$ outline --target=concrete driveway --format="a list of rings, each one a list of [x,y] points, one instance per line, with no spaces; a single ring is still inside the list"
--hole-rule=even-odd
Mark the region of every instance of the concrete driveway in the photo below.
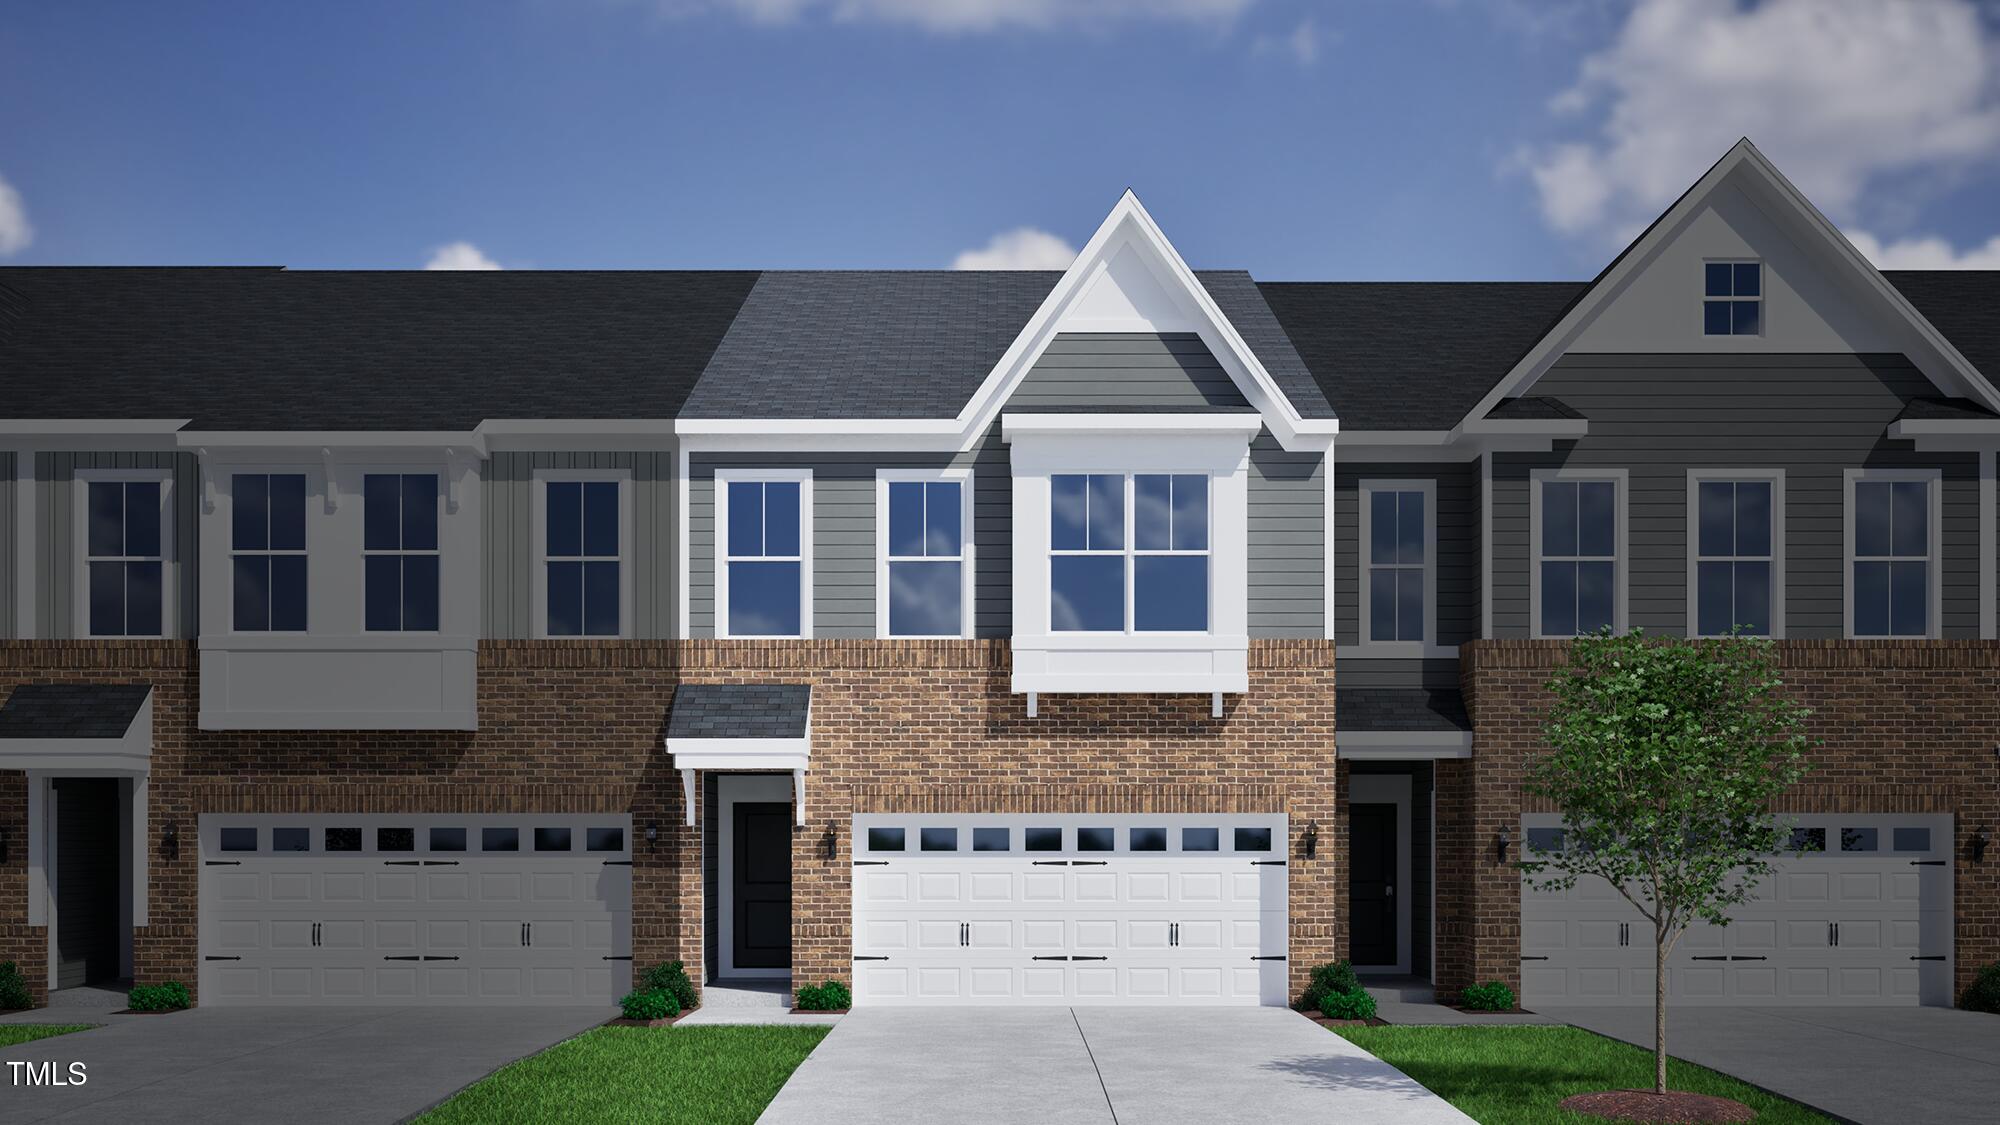
[[[1277,1008],[1049,1008],[868,1008],[848,1014],[795,1073],[759,1121],[764,1125],[862,1125],[923,1120],[1032,1125],[1140,1125],[1237,1121],[1365,1121],[1373,1123],[1465,1123],[1472,1120],[1391,1067],[1293,1012]]]
[[[617,1014],[609,1008],[259,1008],[199,1008],[170,1015],[140,1016],[47,1010],[9,1019],[7,1023],[105,1022],[105,1027],[0,1049],[0,1122],[64,1120],[394,1123],[431,1106],[498,1068],[596,1025]],[[65,1074],[71,1061],[86,1063],[87,1083],[65,1087],[32,1087],[18,1083],[12,1061],[53,1061]]]
[[[2000,1103],[2000,1016],[1939,1008],[1787,1007],[1779,1008],[1686,1008],[1669,1010],[1668,1044],[1671,1054],[1736,1077],[1844,1119],[1861,1123],[1992,1120]],[[1606,1008],[1538,1009],[1542,1014],[1650,1049],[1653,1044],[1652,1008]]]

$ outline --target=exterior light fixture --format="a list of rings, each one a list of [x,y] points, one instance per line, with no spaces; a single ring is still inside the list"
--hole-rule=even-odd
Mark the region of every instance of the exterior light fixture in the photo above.
[[[1989,843],[1988,835],[1984,827],[1976,830],[1969,842],[1974,863],[1983,862],[1983,858]]]
[[[1302,837],[1302,841],[1304,857],[1308,859],[1314,858],[1316,854],[1317,836],[1317,829],[1316,820],[1309,823]]]
[[[822,837],[823,858],[830,861],[836,858],[838,842],[836,828],[830,823]]]
[[[177,858],[179,845],[176,821],[169,819],[163,825],[161,837],[161,845],[168,858]]]
[[[645,826],[644,833],[645,838],[649,846],[653,844],[657,841],[658,831],[656,822],[648,821]]]
[[[0,864],[6,864],[9,859],[10,832],[6,826],[0,826]]]
[[[1508,828],[1502,827],[1499,832],[1496,841],[1496,864],[1506,864],[1509,850],[1512,843],[1511,835]]]

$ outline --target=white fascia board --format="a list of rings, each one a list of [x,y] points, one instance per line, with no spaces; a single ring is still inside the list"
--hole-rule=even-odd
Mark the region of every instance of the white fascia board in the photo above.
[[[1992,451],[2000,448],[2000,420],[1962,419],[1937,419],[1933,420],[1905,420],[1892,423],[1884,430],[1887,438],[1911,441],[1920,451]]]
[[[337,448],[345,450],[461,449],[482,455],[486,452],[483,440],[477,432],[461,431],[183,431],[176,435],[181,448],[215,452],[237,450],[264,452],[275,449]]]
[[[66,451],[85,448],[107,451],[164,451],[176,448],[176,434],[190,419],[0,419],[0,450],[25,452],[44,451]]]
[[[1147,413],[1022,414],[1004,413],[1002,417],[1002,437],[1009,442],[1020,436],[1120,435],[1131,436],[1239,435],[1247,440],[1263,428],[1263,420],[1258,414],[1236,413],[1199,414]]]
[[[669,419],[587,419],[565,420],[522,419],[490,419],[480,423],[474,432],[488,452],[583,451],[637,451],[670,449],[674,445],[675,423]]]
[[[1588,433],[1588,421],[1584,419],[1496,419],[1480,418],[1465,420],[1454,430],[1453,434],[1470,437],[1487,436],[1527,436],[1552,440],[1568,440],[1583,437]]]
[[[1467,414],[1467,419],[1483,419],[1502,400],[1525,393],[1637,271],[1643,268],[1660,244],[1668,240],[1725,180],[1742,168],[1755,173],[1790,214],[1783,216],[1806,228],[1823,257],[1859,283],[1863,289],[1905,322],[1934,354],[1955,385],[1940,382],[1932,364],[1917,364],[1941,389],[1960,392],[2000,412],[2000,395],[1953,346],[1746,137],[1735,145],[1613,262],[1576,304]]]
[[[809,768],[810,735],[798,738],[666,738],[665,747],[676,769],[719,770],[803,770]]]
[[[1549,452],[1557,440],[1574,440],[1586,432],[1587,422],[1565,420],[1559,431],[1543,432],[1530,429],[1516,432],[1412,431],[1347,431],[1340,439],[1350,461],[1461,462],[1473,460],[1488,452]]]
[[[1336,734],[1337,756],[1342,759],[1358,760],[1437,759],[1462,759],[1472,757],[1472,732],[1436,731],[1387,731],[1381,732],[1343,731]]]

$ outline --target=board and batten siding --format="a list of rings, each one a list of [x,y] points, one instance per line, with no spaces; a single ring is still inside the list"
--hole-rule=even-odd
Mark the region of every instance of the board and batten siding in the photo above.
[[[627,556],[633,569],[633,635],[644,640],[674,636],[676,540],[673,521],[675,490],[672,485],[673,454],[666,452],[498,452],[480,466],[485,489],[482,565],[483,635],[498,639],[530,638],[536,635],[533,571],[540,557],[540,546],[534,542],[534,473],[544,469],[625,471],[631,475],[633,527],[620,529],[631,540]]]
[[[1360,527],[1361,518],[1359,486],[1362,481],[1429,480],[1435,481],[1437,538],[1432,564],[1437,568],[1436,645],[1449,650],[1478,636],[1480,587],[1479,474],[1478,463],[1351,463],[1337,460],[1335,478],[1335,641],[1343,647],[1361,644]],[[1415,686],[1415,661],[1403,661],[1411,668],[1412,682],[1404,686]],[[1348,663],[1343,656],[1343,681]]]
[[[79,501],[76,472],[94,469],[172,469],[174,511],[169,563],[177,586],[173,636],[185,639],[198,635],[198,521],[201,490],[198,461],[193,453],[165,452],[44,452],[35,454],[35,577],[39,635],[52,639],[72,639],[87,636],[87,623],[77,620],[77,596],[82,577],[82,561],[75,556]]]
[[[1247,494],[1248,513],[1247,582],[1248,634],[1255,637],[1318,638],[1324,637],[1325,551],[1324,455],[1317,453],[1287,453],[1266,429],[1257,435],[1250,448]]]
[[[1059,333],[1008,398],[1007,407],[1042,411],[1210,407],[1245,411],[1250,406],[1233,380],[1195,333]]]
[[[1497,637],[1530,637],[1532,538],[1530,523],[1531,471],[1538,468],[1624,468],[1629,474],[1628,623],[1648,631],[1678,636],[1686,632],[1688,585],[1687,472],[1690,468],[1781,468],[1785,471],[1786,635],[1798,638],[1839,638],[1844,632],[1845,470],[1852,468],[1935,468],[1942,476],[1941,634],[1949,639],[1979,636],[1979,495],[1976,453],[1919,452],[1883,433],[1911,398],[1938,396],[1939,391],[1901,355],[1567,355],[1536,383],[1532,394],[1559,398],[1589,419],[1589,435],[1546,454],[1495,454],[1493,487],[1493,625]]]

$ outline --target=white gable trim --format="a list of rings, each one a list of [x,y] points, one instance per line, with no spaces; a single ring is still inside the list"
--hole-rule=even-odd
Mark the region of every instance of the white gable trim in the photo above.
[[[746,438],[768,446],[772,437],[783,437],[787,448],[840,448],[860,437],[876,448],[887,437],[899,448],[970,450],[998,417],[1006,401],[1060,331],[1144,331],[1197,333],[1286,450],[1327,450],[1339,429],[1336,419],[1304,419],[1130,190],[1120,199],[955,419],[686,419],[675,423],[677,435],[704,438],[702,448],[722,448]],[[1122,309],[1101,286],[1115,274],[1144,292],[1125,291]]]
[[[1584,296],[1467,414],[1467,423],[1482,419],[1503,400],[1524,395],[1668,239],[1672,239],[1717,188],[1738,173],[1757,178],[1790,214],[1778,217],[1793,219],[1812,236],[1801,244],[1809,254],[1816,253],[1831,270],[1848,272],[1885,313],[1906,323],[1916,339],[1909,358],[1945,393],[1970,398],[2000,412],[2000,395],[1963,356],[1746,137],[1717,162],[1599,277]]]

